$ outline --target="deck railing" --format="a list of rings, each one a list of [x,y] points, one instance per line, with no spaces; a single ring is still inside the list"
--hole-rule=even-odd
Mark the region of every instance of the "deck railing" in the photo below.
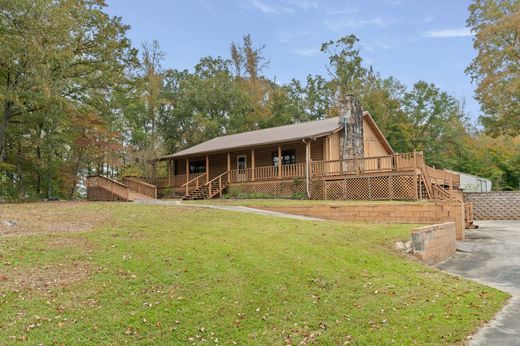
[[[157,198],[157,187],[154,185],[145,182],[138,178],[130,177],[123,177],[122,180],[123,184],[127,185],[131,190],[137,192],[155,199]]]
[[[230,171],[227,171],[217,176],[205,184],[208,190],[208,198],[210,199],[217,195],[218,194],[221,198],[222,196],[223,189],[227,186],[227,181]]]
[[[199,175],[198,175],[192,179],[188,180],[188,181],[179,187],[185,187],[185,196],[189,195],[190,188],[194,188],[197,189],[203,185],[206,181],[207,173],[203,173]]]
[[[428,194],[432,196],[431,184],[434,183],[447,186],[459,186],[461,177],[457,174],[427,166],[424,160],[424,156],[419,152],[398,154],[341,160],[315,161],[310,162],[309,171],[310,177],[323,177],[339,175],[375,174],[388,172],[411,171],[415,170],[422,173]],[[280,169],[276,166],[262,166],[251,168],[229,170],[225,180],[232,183],[284,179],[291,179],[304,178],[306,174],[306,164],[301,162],[296,164],[282,165]],[[159,177],[156,184],[160,187],[193,187],[197,188],[204,182],[205,173],[194,173],[187,175],[177,175],[169,177]]]
[[[187,174],[172,175],[171,177],[165,176],[156,178],[156,185],[159,187],[180,187],[186,183],[186,182],[191,180],[201,175],[206,174],[204,173],[193,173],[186,175]]]
[[[114,200],[114,197],[118,197],[120,200],[129,201],[129,187],[117,181],[104,176],[98,175],[93,176],[88,176],[86,180],[87,194],[87,198],[90,200]]]
[[[433,182],[436,182],[437,184],[457,186],[460,186],[460,175],[451,173],[451,172],[445,170],[437,169],[433,167],[427,167],[428,174]]]
[[[343,160],[313,161],[311,171],[313,176],[322,176],[344,174],[350,174],[371,173],[397,171],[410,170],[417,168],[417,164],[415,158],[414,153],[407,153],[401,154],[361,158],[355,158]]]
[[[295,164],[283,165],[279,171],[278,166],[263,166],[252,168],[229,170],[229,181],[233,182],[256,181],[271,180],[280,178],[284,179],[291,178],[298,178],[305,177],[306,164],[302,163]]]

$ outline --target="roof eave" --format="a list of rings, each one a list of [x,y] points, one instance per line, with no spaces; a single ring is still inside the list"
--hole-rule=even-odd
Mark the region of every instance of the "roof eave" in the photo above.
[[[335,132],[343,126],[339,125],[332,130],[310,136],[304,136],[281,140],[260,143],[260,144],[249,145],[245,145],[216,150],[203,151],[192,153],[183,154],[182,151],[174,154],[169,155],[161,156],[155,159],[155,161],[163,161],[165,160],[182,158],[196,156],[200,156],[238,150],[245,148],[259,147],[287,142],[291,142],[296,141],[307,139],[315,140],[316,139],[330,134]]]

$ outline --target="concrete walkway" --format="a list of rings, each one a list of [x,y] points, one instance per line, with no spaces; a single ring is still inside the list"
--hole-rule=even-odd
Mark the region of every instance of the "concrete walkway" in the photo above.
[[[256,214],[282,218],[302,220],[313,221],[330,221],[323,219],[312,217],[303,216],[280,212],[270,211],[248,207],[240,206],[221,205],[211,204],[193,204],[183,203],[179,200],[164,200],[153,199],[149,200],[138,200],[133,203],[146,204],[162,205],[171,206],[177,206],[198,208],[202,208],[222,210],[239,212]]]
[[[438,266],[442,270],[468,278],[510,293],[512,298],[505,308],[500,312],[491,323],[477,332],[470,341],[470,345],[520,345],[520,221],[476,221],[480,229],[466,232],[467,241],[458,244],[459,252],[445,262]]]

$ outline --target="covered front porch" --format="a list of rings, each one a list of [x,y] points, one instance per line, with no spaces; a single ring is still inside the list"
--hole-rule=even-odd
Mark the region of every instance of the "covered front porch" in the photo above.
[[[283,145],[253,148],[248,150],[240,150],[192,157],[174,158],[167,160],[167,176],[156,177],[156,184],[159,189],[170,189],[178,195],[185,196],[203,187],[207,187],[207,198],[211,198],[217,195],[222,195],[222,191],[227,187],[236,184],[240,184],[297,180],[307,183],[316,179],[327,180],[333,180],[348,177],[404,175],[410,176],[414,175],[423,180],[424,195],[428,198],[433,198],[436,192],[432,185],[441,186],[449,190],[457,189],[460,184],[460,175],[430,167],[425,164],[423,155],[418,152],[338,160],[327,159],[332,156],[325,140],[322,141],[296,142]],[[413,186],[420,185],[419,181]]]

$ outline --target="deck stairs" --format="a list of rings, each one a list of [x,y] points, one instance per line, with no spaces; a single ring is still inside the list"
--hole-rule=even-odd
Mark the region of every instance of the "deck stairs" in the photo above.
[[[221,197],[223,193],[228,187],[227,178],[229,171],[227,171],[216,177],[206,183],[202,185],[197,185],[193,191],[189,191],[190,182],[186,183],[185,185],[187,193],[183,198],[183,200],[198,200],[211,199],[217,196]],[[195,178],[194,181],[199,178]]]

